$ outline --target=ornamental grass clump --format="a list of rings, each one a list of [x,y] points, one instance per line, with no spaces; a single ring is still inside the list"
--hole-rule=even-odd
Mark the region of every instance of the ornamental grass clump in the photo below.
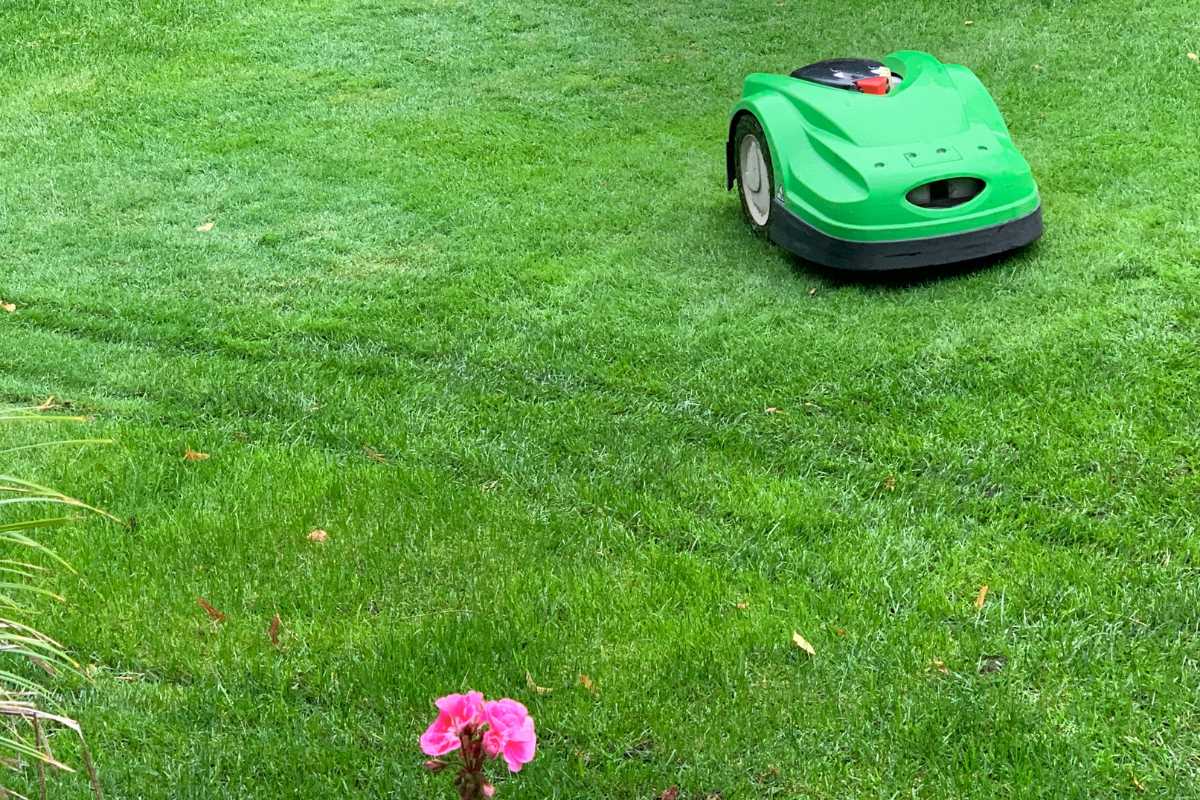
[[[0,449],[0,761],[18,771],[31,764],[36,770],[40,797],[47,796],[46,767],[72,772],[72,767],[55,757],[50,744],[50,728],[66,728],[79,737],[81,757],[96,798],[101,795],[99,782],[79,724],[68,716],[47,710],[51,700],[46,687],[30,676],[29,664],[44,677],[65,672],[78,673],[78,666],[59,643],[30,624],[37,615],[36,598],[62,599],[44,585],[54,566],[69,570],[70,566],[36,537],[40,532],[75,521],[77,512],[112,516],[58,491],[8,474],[9,459],[16,453],[47,446],[93,444],[101,440],[74,439],[44,441]],[[43,408],[24,410],[0,410],[0,423],[82,420],[35,414]],[[19,796],[0,781],[0,797]],[[66,514],[45,509],[67,509]]]

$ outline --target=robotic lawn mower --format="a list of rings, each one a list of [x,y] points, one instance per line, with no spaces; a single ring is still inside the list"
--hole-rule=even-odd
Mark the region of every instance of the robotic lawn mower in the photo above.
[[[1043,230],[1039,192],[1028,165],[1013,143],[999,109],[976,76],[964,66],[944,64],[925,52],[901,51],[887,57],[881,62],[853,59],[823,61],[797,70],[789,76],[758,73],[747,76],[740,102],[733,108],[726,147],[727,189],[737,184],[742,208],[752,228],[804,259],[833,268],[877,271],[932,266],[985,257],[1023,246],[1037,239]]]

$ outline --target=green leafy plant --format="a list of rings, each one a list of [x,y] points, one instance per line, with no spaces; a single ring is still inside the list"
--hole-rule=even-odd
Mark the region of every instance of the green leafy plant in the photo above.
[[[74,771],[72,767],[54,756],[46,728],[57,727],[71,731],[79,738],[81,758],[96,797],[102,797],[96,771],[80,725],[72,718],[45,709],[49,699],[45,686],[26,675],[21,661],[35,665],[49,676],[62,672],[79,673],[78,666],[61,644],[28,623],[37,614],[30,601],[40,598],[63,599],[44,584],[54,567],[73,571],[69,564],[33,535],[77,520],[79,512],[113,518],[110,514],[53,489],[11,475],[0,465],[0,756],[6,765],[18,770],[32,763],[37,772],[40,797],[46,797],[46,768]],[[51,421],[81,421],[85,418],[38,414],[37,408],[0,411],[0,423],[31,423]],[[0,449],[0,459],[7,459],[17,452],[51,446],[98,444],[105,440],[87,439],[58,439]],[[69,513],[56,513],[47,509],[67,509]],[[0,786],[0,796],[12,793]],[[27,509],[37,512],[31,515],[22,514]]]

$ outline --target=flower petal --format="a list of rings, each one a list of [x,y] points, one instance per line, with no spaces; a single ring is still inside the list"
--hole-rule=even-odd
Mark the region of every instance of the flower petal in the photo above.
[[[443,717],[439,715],[438,719],[430,726],[420,738],[420,745],[423,752],[431,756],[440,756],[458,749],[461,745],[459,738],[456,733],[445,724]]]
[[[490,728],[484,733],[483,740],[483,745],[485,753],[491,758],[497,757],[503,750],[507,742],[507,736],[504,730],[496,728]]]

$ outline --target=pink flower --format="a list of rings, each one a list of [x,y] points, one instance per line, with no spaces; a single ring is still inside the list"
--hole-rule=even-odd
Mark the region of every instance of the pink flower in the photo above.
[[[534,759],[536,747],[536,737],[533,719],[529,715],[525,706],[518,702],[510,699],[485,702],[483,709],[483,718],[489,727],[484,735],[483,744],[485,752],[493,758],[503,754],[511,772],[520,772],[522,765]]]
[[[467,728],[480,724],[484,708],[483,695],[479,692],[473,691],[466,694],[451,694],[438,699],[435,704],[439,710],[439,715],[420,738],[420,745],[424,753],[431,756],[440,756],[458,749],[461,745],[460,734]]]

